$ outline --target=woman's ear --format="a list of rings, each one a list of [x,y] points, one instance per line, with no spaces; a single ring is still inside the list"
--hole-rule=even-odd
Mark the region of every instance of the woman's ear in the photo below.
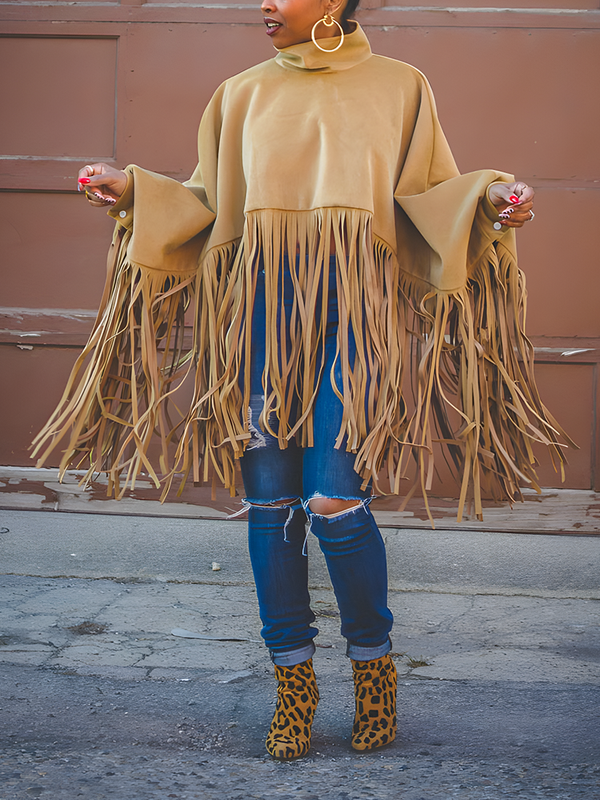
[[[347,0],[330,0],[327,4],[326,9],[326,13],[339,19],[346,5]]]

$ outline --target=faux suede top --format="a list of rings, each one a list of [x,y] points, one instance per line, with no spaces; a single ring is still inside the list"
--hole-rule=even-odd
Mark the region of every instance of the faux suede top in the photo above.
[[[345,410],[336,445],[356,453],[355,470],[376,485],[383,470],[389,490],[399,493],[410,475],[425,496],[433,477],[436,450],[444,445],[460,478],[459,518],[471,488],[479,516],[483,488],[500,497],[516,497],[522,482],[536,486],[532,441],[546,442],[559,462],[558,429],[539,399],[533,375],[533,350],[524,333],[525,280],[516,263],[514,230],[492,228],[499,217],[485,194],[492,181],[512,181],[512,176],[488,169],[460,176],[438,120],[433,95],[423,73],[404,63],[374,54],[358,24],[337,52],[324,53],[308,42],[280,50],[276,57],[227,80],[216,91],[203,116],[198,135],[199,164],[185,184],[132,165],[126,191],[110,213],[117,221],[107,284],[96,326],[55,414],[36,441],[43,460],[63,437],[70,436],[61,467],[87,460],[91,471],[106,470],[117,495],[143,470],[168,489],[175,475],[202,480],[215,475],[234,491],[236,461],[248,443],[249,369],[244,368],[253,345],[250,325],[259,259],[265,272],[267,299],[265,399],[260,423],[277,437],[281,448],[293,438],[311,447],[313,402],[320,380],[332,380],[318,358],[327,320],[316,307],[332,251],[336,257],[339,314],[338,351],[343,381],[335,388]],[[290,255],[295,285],[289,351],[280,347],[280,283],[283,255]],[[192,382],[194,395],[181,406],[179,384]],[[156,435],[161,447],[157,465],[149,445]],[[350,331],[357,344],[356,359],[348,359]],[[192,338],[182,336],[185,314],[192,323]],[[319,40],[323,47],[334,48],[337,38]]]
[[[134,235],[130,247],[130,260],[146,267],[179,271],[196,270],[199,247],[217,248],[242,238],[249,213],[277,210],[289,212],[318,212],[324,209],[353,209],[364,212],[370,223],[373,237],[383,241],[398,258],[401,269],[447,292],[465,287],[468,263],[474,263],[491,241],[500,241],[514,253],[514,231],[492,229],[499,216],[489,201],[479,204],[492,181],[513,181],[512,176],[491,169],[460,175],[440,125],[431,88],[423,74],[408,64],[373,54],[364,32],[358,25],[335,53],[322,53],[310,41],[281,50],[276,57],[227,80],[219,87],[205,111],[198,134],[199,165],[185,185],[194,196],[181,192],[179,185],[155,187],[158,176],[134,166],[128,168],[132,177],[127,192],[109,214],[120,221],[119,212],[132,206],[133,184],[136,192]],[[324,39],[321,46],[332,47],[339,39]],[[210,226],[209,235],[192,238]],[[174,212],[165,214],[165,201]]]

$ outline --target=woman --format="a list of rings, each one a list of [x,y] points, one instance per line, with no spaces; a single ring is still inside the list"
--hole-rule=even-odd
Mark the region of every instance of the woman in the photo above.
[[[175,473],[209,476],[209,466],[234,491],[234,460],[240,458],[249,514],[249,544],[266,644],[270,650],[278,682],[277,706],[266,744],[275,758],[301,757],[310,747],[311,725],[319,696],[312,665],[316,630],[307,587],[306,517],[326,557],[354,672],[356,707],[351,746],[365,751],[393,741],[396,733],[396,672],[390,656],[392,615],[387,605],[386,557],[383,542],[368,506],[378,474],[385,467],[395,493],[406,473],[407,453],[413,453],[424,495],[431,482],[434,437],[445,442],[462,473],[461,510],[471,485],[479,514],[482,479],[505,496],[518,495],[519,480],[534,482],[530,443],[533,438],[555,447],[556,432],[537,395],[531,371],[531,348],[521,328],[523,285],[514,257],[514,229],[533,219],[533,189],[489,169],[460,177],[438,122],[430,88],[421,73],[406,64],[372,54],[366,36],[351,18],[358,0],[262,0],[266,29],[278,56],[228,80],[215,92],[199,128],[199,167],[185,185],[132,166],[121,172],[101,163],[84,167],[78,180],[93,207],[106,207],[117,222],[111,271],[97,324],[56,413],[37,441],[49,451],[68,429],[71,437],[61,467],[88,456],[91,468],[108,470],[117,493],[143,468],[157,479],[147,453],[150,438],[158,432],[167,486]],[[165,398],[192,374],[195,396],[179,425],[168,421]],[[194,301],[194,342],[186,347],[177,333],[191,296]],[[403,400],[404,365],[416,363],[413,410]],[[169,464],[169,444],[179,441],[176,459]]]

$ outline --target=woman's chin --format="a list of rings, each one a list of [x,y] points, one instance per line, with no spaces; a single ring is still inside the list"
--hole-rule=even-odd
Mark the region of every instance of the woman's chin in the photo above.
[[[310,37],[306,38],[302,36],[295,36],[287,29],[283,27],[268,35],[274,47],[278,49],[282,49],[306,42],[310,41]]]

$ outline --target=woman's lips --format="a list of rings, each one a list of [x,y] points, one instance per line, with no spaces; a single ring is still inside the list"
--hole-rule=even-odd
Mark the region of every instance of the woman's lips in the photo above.
[[[264,22],[266,26],[266,33],[270,36],[277,32],[281,28],[283,27],[282,24],[273,19],[269,18],[265,18]]]

